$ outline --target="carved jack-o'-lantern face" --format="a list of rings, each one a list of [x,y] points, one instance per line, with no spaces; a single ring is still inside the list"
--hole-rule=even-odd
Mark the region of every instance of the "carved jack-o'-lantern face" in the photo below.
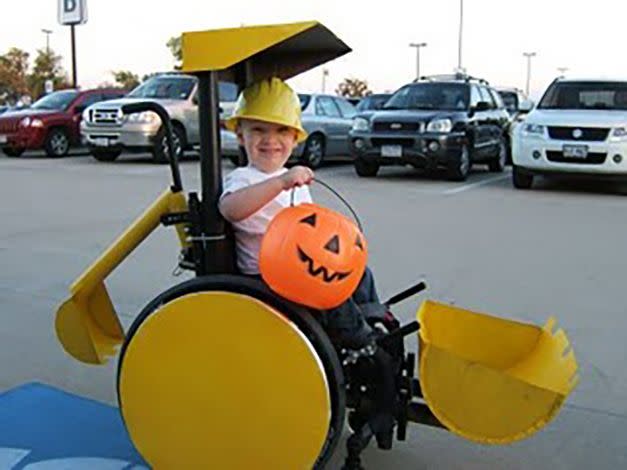
[[[326,208],[313,204],[303,204],[284,209],[272,220],[263,239],[259,259],[260,272],[264,280],[275,292],[292,301],[317,309],[328,309],[336,307],[345,301],[353,294],[363,275],[367,260],[367,246],[365,238],[355,224],[340,214]]]

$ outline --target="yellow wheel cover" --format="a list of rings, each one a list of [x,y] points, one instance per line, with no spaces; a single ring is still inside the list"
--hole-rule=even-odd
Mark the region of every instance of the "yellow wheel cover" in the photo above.
[[[165,304],[146,318],[128,344],[121,367],[119,382],[120,406],[130,436],[143,457],[156,469],[311,469],[322,449],[329,429],[331,404],[324,369],[310,342],[295,325],[269,306],[254,298],[230,292],[204,292],[184,296]]]

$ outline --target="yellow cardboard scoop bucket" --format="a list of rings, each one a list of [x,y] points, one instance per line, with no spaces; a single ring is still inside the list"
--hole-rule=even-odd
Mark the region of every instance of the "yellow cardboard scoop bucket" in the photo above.
[[[551,317],[543,328],[537,326],[493,317],[426,300],[417,314],[421,325],[419,333],[420,351],[419,372],[422,391],[427,404],[436,417],[451,431],[473,441],[489,444],[506,444],[529,436],[543,427],[557,414],[565,399],[577,383],[577,362],[566,335],[561,329],[553,333],[556,322]]]

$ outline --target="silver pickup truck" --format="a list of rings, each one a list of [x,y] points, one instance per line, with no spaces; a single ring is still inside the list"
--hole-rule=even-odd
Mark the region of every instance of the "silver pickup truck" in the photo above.
[[[145,81],[123,98],[95,104],[85,109],[80,129],[83,142],[88,148],[93,157],[100,161],[114,161],[124,150],[134,152],[151,152],[155,162],[162,163],[167,162],[167,150],[164,133],[160,120],[154,112],[146,112],[124,116],[121,110],[122,105],[138,101],[155,101],[166,109],[172,121],[174,134],[174,144],[178,157],[182,156],[185,150],[190,149],[199,144],[199,132],[197,98],[197,79],[192,76],[175,73],[155,75]],[[228,116],[233,110],[237,96],[237,88],[233,83],[220,82],[219,86],[221,117]],[[223,153],[238,152],[237,144],[232,135],[222,135]]]

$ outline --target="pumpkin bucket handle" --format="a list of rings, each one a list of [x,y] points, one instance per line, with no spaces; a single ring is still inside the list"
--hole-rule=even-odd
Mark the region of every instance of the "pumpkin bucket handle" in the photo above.
[[[313,181],[321,185],[326,188],[338,198],[348,209],[351,213],[361,233],[364,233],[361,222],[359,218],[356,213],[348,202],[335,190],[328,184],[324,182],[317,178],[314,178]],[[293,187],[290,193],[290,206],[294,206],[295,190],[297,188]]]

